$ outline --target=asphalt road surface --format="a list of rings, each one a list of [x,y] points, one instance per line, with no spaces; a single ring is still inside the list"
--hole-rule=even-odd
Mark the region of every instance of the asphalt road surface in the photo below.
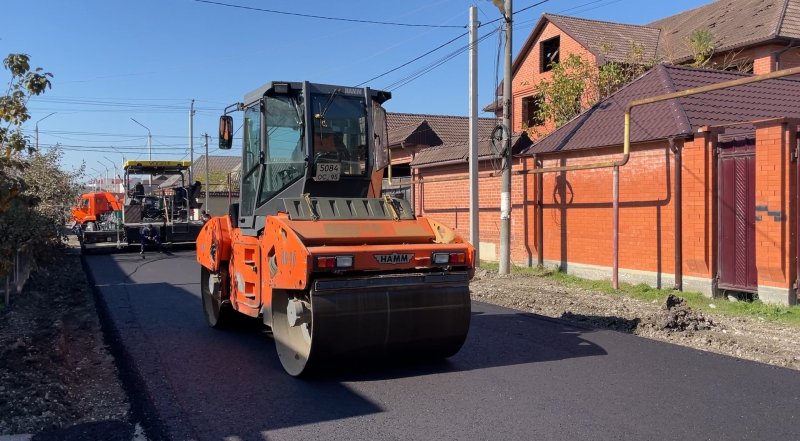
[[[211,440],[500,440],[719,439],[800,440],[800,376],[797,372],[653,341],[622,333],[585,329],[569,323],[474,302],[471,328],[466,344],[456,356],[442,362],[346,370],[310,380],[296,379],[284,374],[269,334],[258,327],[219,332],[206,326],[200,302],[199,268],[191,251],[165,255],[149,253],[144,260],[137,254],[87,255],[87,263],[124,356],[122,369],[139,379],[127,381],[152,438]]]

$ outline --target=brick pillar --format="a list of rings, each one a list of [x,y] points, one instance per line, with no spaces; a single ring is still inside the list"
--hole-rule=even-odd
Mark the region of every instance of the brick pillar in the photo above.
[[[753,74],[758,75],[773,72],[775,63],[774,62],[774,58],[772,53],[766,53],[756,57],[753,60]]]
[[[797,132],[798,120],[780,118],[753,123],[756,127],[756,226],[756,263],[758,274],[758,295],[761,300],[770,303],[795,304],[797,300],[794,287],[796,275],[796,258],[795,237],[797,221],[796,216],[796,164],[791,158],[797,144]]]
[[[683,288],[687,291],[698,291],[708,296],[714,296],[716,289],[717,259],[717,171],[715,151],[717,147],[717,139],[721,129],[704,127],[699,129],[693,140],[684,141],[682,157],[682,248]]]

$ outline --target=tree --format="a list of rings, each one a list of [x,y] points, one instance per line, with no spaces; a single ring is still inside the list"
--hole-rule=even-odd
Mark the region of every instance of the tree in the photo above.
[[[29,56],[25,54],[10,54],[3,61],[3,67],[11,74],[5,94],[0,97],[0,276],[6,273],[10,266],[10,258],[21,242],[33,238],[40,238],[46,241],[57,235],[56,230],[48,225],[46,213],[36,208],[45,199],[38,192],[39,187],[30,185],[32,177],[27,174],[37,155],[22,132],[22,126],[30,117],[27,106],[30,97],[42,94],[50,87],[52,75],[39,68],[31,69]],[[45,226],[50,227],[49,231],[43,232]]]
[[[686,44],[692,55],[693,62],[688,65],[693,67],[703,67],[707,65],[714,53],[715,48],[714,35],[710,30],[702,29],[694,30],[687,39]]]
[[[538,112],[538,118],[559,127],[596,103],[611,95],[624,85],[641,75],[654,65],[655,61],[645,59],[643,48],[639,45],[632,43],[624,62],[608,62],[598,67],[581,55],[571,54],[561,62],[552,64],[552,77],[539,83],[539,92],[542,98]],[[612,48],[607,44],[602,50],[607,54]]]

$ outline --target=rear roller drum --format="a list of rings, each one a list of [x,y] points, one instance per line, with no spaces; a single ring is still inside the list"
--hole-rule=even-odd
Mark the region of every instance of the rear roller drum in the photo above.
[[[235,312],[229,304],[223,302],[221,297],[222,281],[222,276],[218,273],[213,273],[204,267],[201,267],[201,292],[203,308],[208,325],[214,328],[224,328],[230,326],[235,319]]]
[[[297,297],[290,295],[290,292],[282,290],[274,290],[272,294],[272,329],[277,351],[280,361],[287,373],[293,376],[301,375],[308,367],[312,348],[313,326],[313,316],[310,298],[306,296]]]

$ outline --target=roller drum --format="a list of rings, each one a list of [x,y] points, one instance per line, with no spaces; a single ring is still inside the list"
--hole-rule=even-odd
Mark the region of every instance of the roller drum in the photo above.
[[[467,273],[447,273],[380,276],[363,278],[316,280],[308,293],[285,291],[273,293],[273,331],[279,356],[286,371],[292,375],[300,375],[310,370],[322,370],[326,365],[363,359],[372,360],[377,358],[403,356],[433,358],[449,357],[457,353],[463,344],[469,328],[471,308]]]

